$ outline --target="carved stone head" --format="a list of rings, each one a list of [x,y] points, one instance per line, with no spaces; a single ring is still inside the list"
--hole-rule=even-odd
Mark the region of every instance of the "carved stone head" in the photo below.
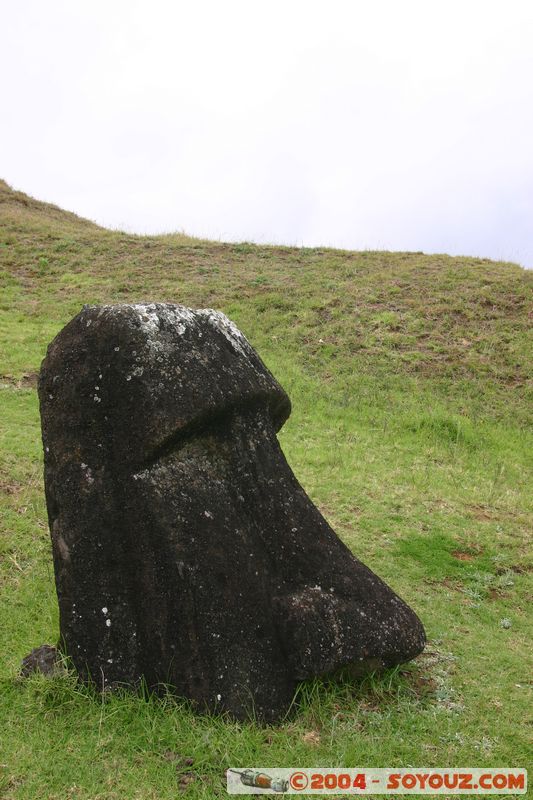
[[[221,313],[167,304],[86,307],[54,338],[42,366],[39,387],[45,460],[45,484],[60,613],[62,645],[81,677],[105,687],[146,681],[150,688],[165,684],[205,708],[275,720],[288,709],[297,681],[348,667],[358,671],[407,661],[424,649],[424,630],[415,613],[341,542],[299,484],[282,454],[276,434],[291,412],[289,398],[236,327]]]

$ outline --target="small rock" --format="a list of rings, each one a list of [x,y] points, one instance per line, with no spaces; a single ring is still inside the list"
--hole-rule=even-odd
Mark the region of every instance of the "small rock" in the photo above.
[[[49,676],[56,675],[61,672],[60,657],[56,648],[50,645],[45,644],[33,649],[28,655],[23,658],[20,673],[22,677],[28,677],[33,673],[39,672],[44,675]]]

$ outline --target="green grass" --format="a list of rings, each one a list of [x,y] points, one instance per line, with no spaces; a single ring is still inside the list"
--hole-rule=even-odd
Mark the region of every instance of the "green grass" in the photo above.
[[[1,386],[0,477],[2,512],[0,547],[0,795],[7,798],[126,798],[225,797],[223,772],[227,766],[526,766],[531,722],[531,569],[533,415],[531,310],[533,275],[511,264],[441,255],[286,248],[201,241],[181,235],[142,237],[109,231],[13,191],[0,181],[0,382]],[[195,715],[178,699],[126,694],[101,697],[78,685],[72,677],[17,679],[21,658],[35,646],[58,639],[57,609],[43,491],[39,418],[34,379],[50,339],[86,303],[158,300],[222,309],[238,324],[291,396],[294,411],[279,438],[298,479],[344,541],[418,611],[431,639],[426,652],[412,665],[355,683],[309,682],[298,689],[291,716],[276,728]]]

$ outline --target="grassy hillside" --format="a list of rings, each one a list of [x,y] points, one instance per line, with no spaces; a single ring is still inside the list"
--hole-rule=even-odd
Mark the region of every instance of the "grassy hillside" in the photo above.
[[[512,264],[440,255],[285,248],[203,241],[180,235],[141,237],[107,230],[16,192],[0,181],[0,378],[2,406],[0,456],[2,515],[0,542],[0,795],[10,798],[174,798],[181,791],[191,798],[225,797],[223,773],[227,766],[526,766],[531,704],[531,529],[533,520],[532,465],[532,317],[533,275]],[[185,703],[130,696],[94,697],[70,678],[17,680],[20,659],[35,645],[57,640],[57,612],[43,492],[40,434],[35,379],[48,342],[85,302],[168,301],[223,310],[238,324],[291,396],[294,413],[279,436],[289,461],[308,493],[347,544],[419,612],[431,640],[424,655],[407,667],[351,685],[305,684],[296,696],[293,716],[277,728],[193,716]]]

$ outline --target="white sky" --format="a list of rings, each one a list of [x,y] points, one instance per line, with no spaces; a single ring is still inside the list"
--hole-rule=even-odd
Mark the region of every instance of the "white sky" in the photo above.
[[[142,233],[180,230],[215,239],[466,254],[511,260],[533,268],[533,2],[529,0],[356,0],[346,1],[166,0],[18,0],[2,6],[0,175],[16,188],[106,225]]]

